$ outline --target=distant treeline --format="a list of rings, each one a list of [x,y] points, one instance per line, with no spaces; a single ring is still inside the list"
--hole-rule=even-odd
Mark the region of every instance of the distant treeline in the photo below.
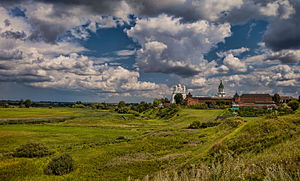
[[[59,102],[43,101],[39,101],[37,102],[29,100],[31,99],[26,99],[25,102],[22,98],[21,100],[0,100],[0,107],[5,108],[11,107],[74,107],[74,105],[79,104],[83,105],[85,107],[89,107],[98,103],[82,103],[81,101],[71,102]],[[105,104],[111,106],[117,105],[117,103],[100,103],[101,104]],[[27,102],[27,106],[26,105],[26,100]]]

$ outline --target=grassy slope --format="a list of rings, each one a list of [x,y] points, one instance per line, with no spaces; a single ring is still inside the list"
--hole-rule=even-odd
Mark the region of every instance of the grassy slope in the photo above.
[[[92,111],[89,110],[87,109],[76,109],[74,112],[74,108],[55,108],[51,109],[47,108],[0,108],[0,118],[25,118],[44,117],[66,117],[79,116],[84,115]]]
[[[221,143],[225,145],[227,149],[235,153],[237,158],[243,158],[245,164],[274,163],[288,163],[289,168],[294,171],[300,168],[295,164],[295,160],[299,159],[299,123],[300,113],[279,118],[278,120],[251,119],[237,127],[232,126],[228,123],[223,123],[218,126],[204,129],[194,130],[186,129],[190,123],[196,120],[203,121],[214,120],[223,110],[200,110],[184,109],[172,118],[168,120],[161,120],[136,118],[130,115],[120,115],[115,113],[78,109],[59,108],[47,109],[33,108],[31,109],[0,109],[0,117],[12,117],[16,114],[17,117],[60,116],[82,115],[80,117],[61,123],[48,123],[37,125],[0,125],[0,180],[62,180],[66,179],[77,180],[97,179],[102,180],[124,180],[131,176],[131,178],[142,178],[146,175],[151,175],[160,170],[180,169],[191,164],[201,165],[214,151],[214,145]],[[43,169],[51,158],[61,153],[70,153],[75,160],[77,169],[73,172],[63,176],[48,176],[43,174]],[[20,145],[29,141],[45,143],[56,154],[38,159],[20,158],[14,158],[9,155]],[[125,139],[116,139],[123,135]]]

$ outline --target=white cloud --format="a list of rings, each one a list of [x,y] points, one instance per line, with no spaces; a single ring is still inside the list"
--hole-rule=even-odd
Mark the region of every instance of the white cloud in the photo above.
[[[128,36],[133,38],[136,41],[143,47],[137,51],[137,57],[136,62],[143,72],[150,72],[173,73],[184,77],[197,74],[201,68],[199,64],[206,62],[203,57],[204,54],[209,52],[212,47],[216,46],[217,43],[224,41],[224,38],[231,35],[230,29],[230,25],[226,23],[217,25],[209,23],[208,21],[203,20],[190,23],[182,23],[180,18],[177,18],[163,14],[157,17],[149,18],[144,18],[136,20],[136,25],[129,30],[126,31]]]
[[[201,87],[205,85],[206,81],[206,79],[202,77],[196,77],[192,79],[191,84],[194,86],[196,86],[199,87],[197,86]]]
[[[41,37],[50,42],[55,42],[58,36],[61,35],[67,31],[71,31],[71,34],[75,36],[75,38],[85,39],[89,37],[87,30],[94,32],[100,28],[107,28],[116,27],[118,23],[122,23],[121,19],[115,19],[111,16],[96,15],[86,10],[86,8],[78,6],[72,6],[60,11],[56,9],[58,7],[53,4],[47,3],[30,3],[26,2],[20,5],[22,8],[26,9],[26,16],[29,20],[34,26],[35,30],[35,37]],[[87,24],[89,25],[85,28],[80,26]]]
[[[204,12],[204,16],[208,19],[212,21],[214,21],[218,19],[222,14],[231,10],[234,8],[240,8],[243,4],[243,0],[229,0],[231,1],[225,0],[205,0],[201,1],[192,1],[192,5],[196,7],[196,9],[200,11],[200,12]]]
[[[114,53],[118,56],[130,56],[135,54],[137,52],[134,50],[121,50]]]
[[[251,50],[248,48],[242,47],[238,49],[232,49],[225,52],[217,52],[217,55],[220,57],[225,57],[230,54],[235,55],[233,56],[237,56],[245,52]]]
[[[60,41],[53,44],[42,41],[32,41],[29,39],[16,39],[13,37],[0,37],[0,80],[12,82],[17,82],[28,85],[46,88],[54,88],[72,90],[89,90],[111,92],[142,91],[147,91],[160,88],[156,83],[139,81],[139,72],[128,70],[120,66],[109,66],[108,64],[100,65],[98,60],[94,61],[97,58],[80,55],[83,51],[88,51],[82,46],[73,42]],[[26,32],[26,36],[31,36],[32,28],[25,18],[18,18],[10,16],[5,9],[0,9],[1,17],[4,21],[7,20],[5,24],[1,24],[0,32],[8,30],[13,32],[22,31]],[[134,51],[123,50],[115,53],[118,55],[128,56],[134,53]],[[39,11],[53,11],[43,7],[37,7]],[[48,18],[41,15],[41,18]],[[43,12],[46,14],[50,12]]]
[[[245,63],[240,61],[239,58],[233,56],[232,54],[228,54],[224,59],[223,61],[224,65],[228,67],[230,69],[235,72],[245,72],[247,71],[247,67]]]
[[[262,7],[261,6],[259,10],[261,14],[268,16],[276,16],[278,15],[278,11],[279,5],[277,1],[269,3],[266,6]]]

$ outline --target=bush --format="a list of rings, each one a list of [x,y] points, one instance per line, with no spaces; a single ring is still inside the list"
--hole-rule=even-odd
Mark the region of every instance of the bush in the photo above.
[[[84,108],[86,107],[82,104],[77,104],[77,103],[73,105],[72,104],[72,108]]]
[[[292,108],[291,109],[294,111],[297,110],[299,106],[299,102],[295,100],[288,102],[288,106]]]
[[[27,158],[41,157],[46,156],[51,154],[53,153],[49,151],[47,147],[40,143],[28,143],[23,145],[22,144],[19,148],[18,147],[13,155],[15,157],[29,157]]]
[[[196,104],[194,105],[189,105],[189,108],[196,109],[208,109],[208,108],[207,104]]]
[[[212,121],[206,122],[195,121],[191,123],[188,128],[191,129],[196,129],[205,128],[212,127],[216,126],[220,124],[220,122],[214,122]]]
[[[229,126],[235,128],[242,124],[243,124],[244,121],[241,119],[237,118],[231,119],[233,118],[229,118],[225,119],[224,123]]]
[[[127,107],[119,107],[114,110],[120,114],[127,114],[129,110],[129,108]]]
[[[72,158],[69,154],[63,154],[59,156],[54,158],[49,162],[48,166],[44,170],[46,174],[62,175],[65,174],[69,173],[74,170],[74,162]]]

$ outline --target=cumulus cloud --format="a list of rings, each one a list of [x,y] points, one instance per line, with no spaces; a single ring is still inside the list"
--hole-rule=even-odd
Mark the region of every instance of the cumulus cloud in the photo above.
[[[107,64],[98,64],[91,58],[80,54],[87,50],[82,46],[75,42],[59,41],[53,44],[43,41],[33,41],[27,38],[26,39],[16,38],[11,36],[0,37],[0,81],[16,82],[37,87],[65,89],[70,90],[93,90],[97,92],[115,92],[138,91],[147,91],[157,89],[159,85],[151,82],[143,81],[138,80],[140,75],[138,72],[128,70],[120,66],[110,66]],[[25,17],[12,17],[4,8],[0,8],[0,23],[3,19],[1,26],[0,31],[23,32],[29,37],[34,33],[34,29],[29,23]],[[134,52],[124,50],[116,53],[120,55],[129,55]]]
[[[223,61],[224,65],[228,67],[230,69],[235,72],[245,72],[247,71],[247,67],[245,63],[240,61],[239,58],[233,56],[232,54],[228,54],[224,59]]]
[[[34,31],[30,38],[33,39],[41,39],[53,43],[57,40],[57,38],[68,30],[72,30],[72,34],[77,38],[81,36],[86,39],[86,29],[94,32],[99,28],[103,28],[116,27],[119,21],[118,19],[115,19],[111,16],[104,16],[91,13],[84,7],[73,6],[65,7],[58,5],[60,4],[52,3],[37,2],[35,3],[26,1],[19,6],[26,11],[26,16],[32,25],[34,25]],[[84,30],[82,27],[79,27],[83,25],[87,25]]]
[[[300,61],[300,50],[280,50],[282,51],[272,52],[269,54],[267,54],[265,60],[279,60],[283,63],[298,63],[296,62]]]
[[[224,75],[211,77],[206,79],[203,86],[197,86],[192,84],[188,84],[188,86],[191,90],[193,95],[214,95],[218,90],[219,80],[223,80],[223,83],[225,87],[225,91],[229,96],[233,96],[237,90],[238,94],[247,93],[267,93],[272,94],[280,92],[284,95],[292,95],[299,94],[300,84],[300,66],[278,65],[272,65],[266,68],[258,68],[246,74],[241,74],[237,73],[233,75]],[[194,77],[199,79],[200,82],[202,77]]]
[[[300,46],[299,22],[300,2],[295,0],[232,0],[156,0],[152,1],[142,0],[79,0],[75,1],[63,0],[59,1],[41,0],[18,0],[0,1],[2,6],[13,8],[17,6],[24,12],[25,16],[13,16],[4,8],[0,7],[0,81],[16,81],[35,86],[78,89],[97,89],[103,91],[125,96],[132,96],[131,91],[135,91],[144,96],[149,96],[154,92],[159,95],[157,90],[162,87],[167,89],[166,85],[158,85],[154,83],[139,81],[139,72],[128,70],[122,67],[102,64],[115,59],[120,59],[136,54],[136,69],[145,72],[155,72],[178,75],[184,78],[190,86],[205,92],[216,89],[214,85],[220,79],[227,79],[228,86],[233,87],[241,85],[259,85],[257,91],[265,91],[269,87],[288,91],[289,87],[293,92],[299,83],[299,68],[296,64],[300,58],[299,52]],[[129,13],[137,16],[137,20],[130,26],[134,26],[129,30],[125,30],[128,36],[141,45],[141,49],[135,51],[123,50],[111,53],[116,57],[105,57],[101,58],[82,56],[81,52],[89,51],[79,44],[60,38],[67,32],[77,39],[86,40],[90,37],[90,32],[95,32],[100,28],[110,28],[122,25],[124,21],[130,24],[128,18]],[[222,66],[215,61],[208,62],[203,56],[219,43],[224,42],[226,37],[231,36],[230,25],[246,23],[250,19],[262,19],[268,22],[268,27],[262,39],[266,46],[261,54],[245,58],[239,56],[250,49],[243,47],[216,54],[221,58],[224,58]],[[277,65],[281,63],[288,63],[289,67]],[[226,75],[229,71],[233,72],[237,75]]]
[[[248,48],[242,47],[238,49],[232,49],[225,52],[217,52],[217,55],[220,57],[224,57],[230,54],[235,55],[233,56],[237,56],[245,52],[251,50]]]
[[[137,51],[137,56],[136,61],[138,66],[145,72],[150,72],[171,73],[186,77],[197,74],[202,68],[198,65],[206,61],[202,58],[204,54],[209,52],[212,47],[216,46],[217,43],[224,41],[224,38],[231,35],[230,25],[226,23],[217,25],[209,23],[208,21],[203,20],[190,23],[183,23],[180,18],[177,18],[163,14],[157,17],[149,18],[144,18],[136,20],[136,25],[129,30],[126,31],[127,35],[139,43],[143,47]]]
[[[89,23],[88,29],[95,31],[98,27],[112,27],[116,26],[116,22],[122,22],[122,20],[116,20],[111,17],[121,17],[124,21],[128,21],[128,15],[133,14],[141,17],[150,16],[154,17],[164,13],[178,17],[182,17],[182,21],[194,22],[203,19],[219,23],[226,22],[233,24],[242,24],[253,18],[267,20],[270,24],[267,32],[264,37],[267,46],[275,50],[295,48],[299,48],[298,42],[299,28],[299,1],[293,0],[251,0],[247,1],[239,0],[234,0],[230,1],[226,0],[158,0],[151,1],[143,0],[105,0],[101,1],[93,0],[82,0],[72,1],[64,0],[60,1],[30,0],[23,1],[14,0],[10,1],[2,1],[3,5],[8,6],[17,5],[26,10],[26,15],[31,22],[35,26],[36,30],[31,38],[43,38],[50,42],[54,42],[60,34],[77,26]],[[109,15],[110,18],[104,18],[100,15]],[[68,22],[63,20],[68,18]]]
[[[265,47],[263,47],[261,51],[262,51],[262,53],[257,55],[245,58],[244,61],[245,63],[255,65],[260,65],[268,63],[275,64],[272,62],[280,62],[285,64],[292,63],[296,63],[300,61],[300,50],[293,50],[285,49],[287,50],[274,51]]]
[[[299,35],[300,29],[300,2],[298,1],[291,1],[291,3],[295,9],[295,13],[291,14],[288,19],[280,19],[276,18],[276,19],[270,21],[270,24],[264,36],[264,41],[266,44],[266,46],[271,48],[276,51],[287,49],[299,49],[300,47],[300,33]]]

